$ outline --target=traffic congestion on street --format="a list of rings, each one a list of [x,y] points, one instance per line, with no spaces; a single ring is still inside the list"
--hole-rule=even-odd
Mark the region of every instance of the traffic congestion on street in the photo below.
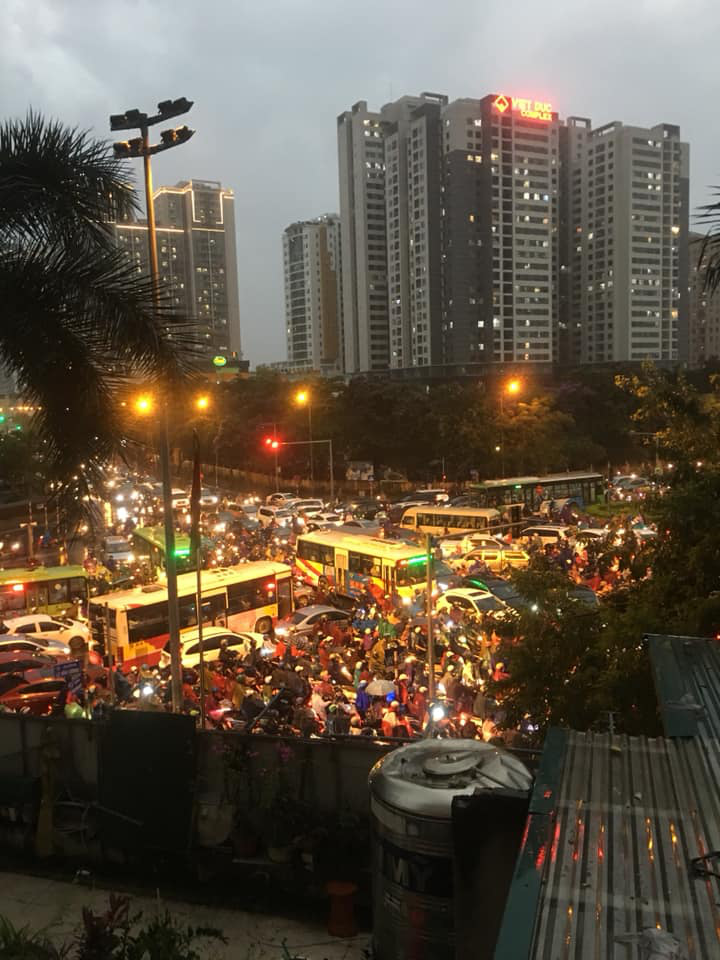
[[[305,737],[357,736],[383,738],[462,737],[515,745],[532,742],[532,724],[508,724],[504,704],[489,692],[492,682],[512,675],[512,642],[517,639],[523,613],[534,608],[515,583],[515,572],[535,568],[563,572],[572,600],[593,609],[631,575],[619,557],[630,545],[637,555],[658,532],[642,518],[643,498],[656,484],[636,475],[619,475],[610,484],[599,473],[577,473],[490,481],[465,487],[417,489],[391,499],[367,495],[329,502],[282,489],[265,496],[203,487],[200,491],[200,576],[190,543],[191,491],[180,485],[172,489],[177,575],[183,710],[209,728]],[[0,571],[0,710],[103,720],[114,709],[171,710],[171,659],[161,483],[150,477],[113,470],[107,482],[107,500],[97,506],[98,524],[83,540],[83,564],[7,566]],[[612,522],[599,520],[588,512],[598,502],[615,506]]]

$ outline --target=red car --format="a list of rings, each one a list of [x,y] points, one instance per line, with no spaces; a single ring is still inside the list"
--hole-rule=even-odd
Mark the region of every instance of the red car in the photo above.
[[[45,716],[62,712],[65,701],[66,681],[47,677],[33,677],[16,673],[0,674],[0,705],[18,711],[25,710],[34,716]]]

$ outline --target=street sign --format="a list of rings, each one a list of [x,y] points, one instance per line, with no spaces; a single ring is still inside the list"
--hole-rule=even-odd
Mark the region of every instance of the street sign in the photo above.
[[[69,689],[72,693],[76,693],[82,689],[82,666],[80,660],[69,660],[54,664],[54,676],[60,679],[64,679],[67,683]]]
[[[220,355],[214,356],[212,361],[214,366],[219,367],[224,367],[227,363],[227,357]]]

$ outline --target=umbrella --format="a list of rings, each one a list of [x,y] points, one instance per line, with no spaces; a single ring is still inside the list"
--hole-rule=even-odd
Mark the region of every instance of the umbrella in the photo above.
[[[377,679],[369,683],[366,689],[367,693],[372,696],[384,696],[392,692],[396,692],[396,688],[395,683],[389,680]]]

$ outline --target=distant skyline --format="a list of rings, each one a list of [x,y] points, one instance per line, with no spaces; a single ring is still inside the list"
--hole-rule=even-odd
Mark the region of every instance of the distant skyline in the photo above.
[[[714,108],[720,91],[720,78],[714,69],[715,39],[720,31],[720,7],[708,0],[573,0],[552,0],[542,8],[528,0],[480,4],[473,0],[451,0],[426,10],[409,0],[369,0],[355,7],[322,0],[279,0],[259,7],[244,0],[212,0],[202,5],[186,0],[5,0],[0,38],[0,117],[22,117],[29,107],[109,139],[108,115],[129,108],[152,109],[158,100],[185,96],[196,102],[185,121],[198,132],[189,143],[156,159],[153,175],[158,186],[192,178],[219,180],[235,191],[241,323],[244,354],[254,364],[285,357],[282,251],[282,232],[288,224],[338,210],[336,117],[358,100],[366,100],[372,110],[401,95],[432,91],[458,97],[480,97],[493,92],[550,101],[560,114],[589,116],[595,126],[614,120],[641,125],[663,122],[678,124],[691,149],[691,212],[710,199],[711,185],[720,184],[720,148]]]

